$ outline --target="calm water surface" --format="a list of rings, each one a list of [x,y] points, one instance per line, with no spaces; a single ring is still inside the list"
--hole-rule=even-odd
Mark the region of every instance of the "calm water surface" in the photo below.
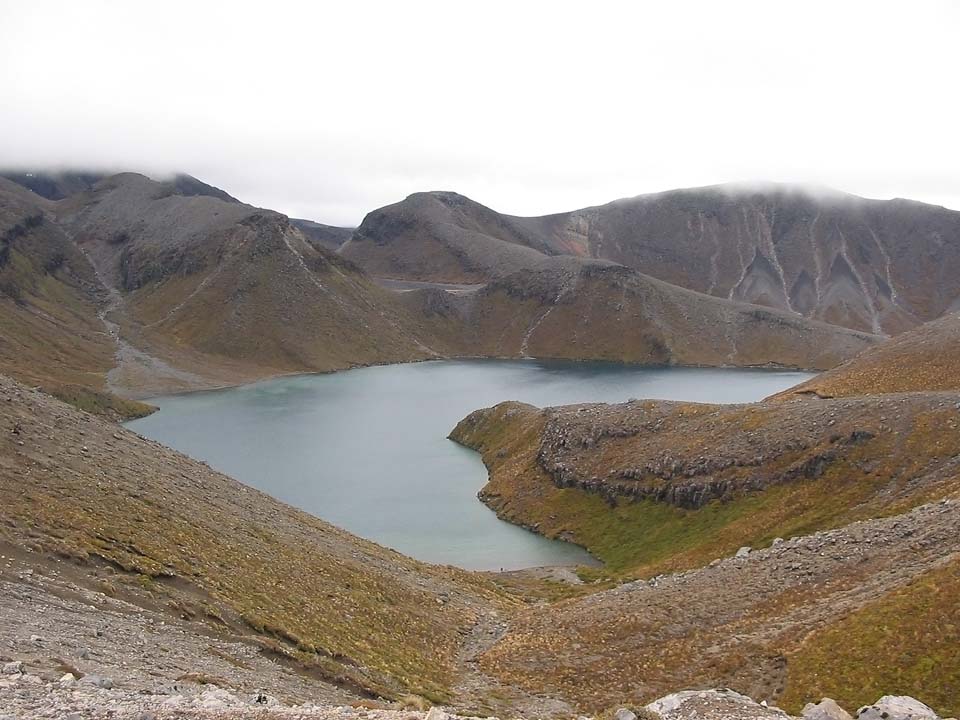
[[[518,400],[541,406],[600,401],[617,403],[634,397],[712,402],[751,402],[810,378],[807,373],[724,369],[641,368],[611,364],[526,361],[441,361],[358,369],[331,374],[280,378],[233,389],[154,398],[161,411],[127,425],[136,432],[179,450],[273,496],[364,537],[429,562],[454,564],[469,569],[505,569],[586,562],[590,557],[575,545],[546,539],[502,521],[475,497],[487,478],[479,455],[445,439],[457,422],[472,411],[505,400]]]

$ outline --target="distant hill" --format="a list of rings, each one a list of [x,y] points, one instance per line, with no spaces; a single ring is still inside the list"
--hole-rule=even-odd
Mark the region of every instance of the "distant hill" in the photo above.
[[[89,192],[100,182],[114,173],[74,171],[56,172],[24,171],[0,171],[0,177],[16,183],[49,200],[61,200],[79,193]],[[224,191],[186,174],[180,173],[160,182],[173,194],[185,196],[208,196],[231,202],[240,202]]]
[[[242,382],[280,373],[335,370],[364,364],[465,356],[601,359],[647,363],[830,368],[877,341],[873,336],[806,320],[796,315],[711,297],[664,283],[609,261],[550,255],[518,243],[526,231],[521,226],[512,231],[517,243],[493,239],[482,233],[466,237],[463,247],[481,261],[489,257],[486,276],[496,276],[477,291],[453,294],[437,287],[398,293],[379,286],[352,261],[354,254],[329,251],[349,230],[292,220],[281,214],[240,203],[219,190],[187,176],[163,182],[123,172],[54,202],[5,179],[0,190],[7,211],[0,219],[8,265],[0,273],[7,300],[0,303],[0,321],[10,328],[0,350],[3,367],[19,378],[140,396]],[[61,353],[40,352],[45,343],[63,345]],[[497,221],[488,211],[483,222]]]
[[[43,198],[50,200],[60,200],[80,192],[91,190],[95,184],[109,175],[108,173],[77,171],[67,172],[43,172],[0,170],[0,177],[23,186]]]
[[[566,254],[614,261],[664,281],[711,295],[796,312],[804,316],[868,332],[894,334],[960,307],[960,212],[906,200],[874,201],[838,192],[768,184],[753,188],[735,185],[680,190],[616,201],[605,205],[542,217],[524,218],[500,214],[453,192],[420,193],[369,214],[341,252],[372,273],[395,278],[444,282],[478,282],[500,276],[506,268],[535,266],[539,254]]]
[[[314,246],[319,246],[331,251],[336,251],[350,238],[354,231],[352,228],[346,228],[327,225],[304,219],[291,219],[290,222],[302,232],[307,240]]]
[[[92,192],[67,199],[56,207],[57,220],[90,260],[111,298],[110,319],[118,325],[124,344],[118,368],[111,374],[116,386],[144,394],[153,389],[205,386],[285,372],[330,370],[373,362],[412,360],[432,356],[413,334],[401,311],[393,308],[394,296],[367,280],[355,267],[327,250],[312,246],[286,216],[206,194],[183,195],[170,185],[129,173],[102,180]]]
[[[537,269],[516,271],[495,280],[475,292],[453,295],[436,289],[407,292],[402,299],[432,327],[431,334],[444,340],[444,345],[465,354],[498,357],[529,357],[619,361],[661,365],[831,367],[877,342],[874,336],[808,320],[790,313],[715,298],[667,284],[610,262],[558,257],[544,258]]]

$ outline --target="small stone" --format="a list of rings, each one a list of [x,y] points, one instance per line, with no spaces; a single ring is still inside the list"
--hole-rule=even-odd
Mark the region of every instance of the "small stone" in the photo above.
[[[63,717],[63,720],[83,720],[81,714],[77,712],[73,712],[68,714]]]
[[[776,547],[781,545],[785,542],[783,538],[779,537],[776,537],[772,542],[772,547]]]
[[[752,548],[749,546],[743,546],[736,551],[735,558],[743,558],[748,556],[751,552]]]
[[[41,644],[45,641],[43,637],[38,635],[31,635],[30,638],[30,642],[37,644]]]
[[[637,715],[629,709],[625,708],[619,708],[614,715],[615,720],[637,720]]]
[[[17,674],[23,672],[23,663],[20,661],[15,661],[4,664],[2,670],[3,674]]]

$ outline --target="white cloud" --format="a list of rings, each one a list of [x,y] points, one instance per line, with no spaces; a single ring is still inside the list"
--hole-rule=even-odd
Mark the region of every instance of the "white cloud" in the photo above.
[[[505,212],[532,215],[590,205],[633,194],[733,180],[762,179],[819,183],[874,197],[906,196],[960,208],[960,146],[955,137],[960,105],[954,88],[960,59],[960,13],[952,2],[765,2],[577,3],[309,2],[22,2],[0,1],[0,164],[122,167],[153,172],[184,170],[253,203],[326,222],[356,224],[366,211],[424,189],[454,189]]]

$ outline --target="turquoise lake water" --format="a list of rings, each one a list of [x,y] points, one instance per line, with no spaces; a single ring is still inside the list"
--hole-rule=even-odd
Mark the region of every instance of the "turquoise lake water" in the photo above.
[[[809,373],[729,369],[649,368],[601,363],[478,360],[430,362],[365,368],[329,374],[285,377],[230,389],[156,398],[150,401],[161,409],[156,414],[126,424],[130,429],[199,459],[245,483],[359,535],[428,562],[453,564],[468,569],[496,570],[587,562],[590,557],[578,546],[543,538],[499,519],[475,497],[487,478],[479,455],[445,438],[458,421],[474,410],[509,399],[545,406],[584,402],[620,402],[634,397],[710,402],[752,402],[812,377]]]

